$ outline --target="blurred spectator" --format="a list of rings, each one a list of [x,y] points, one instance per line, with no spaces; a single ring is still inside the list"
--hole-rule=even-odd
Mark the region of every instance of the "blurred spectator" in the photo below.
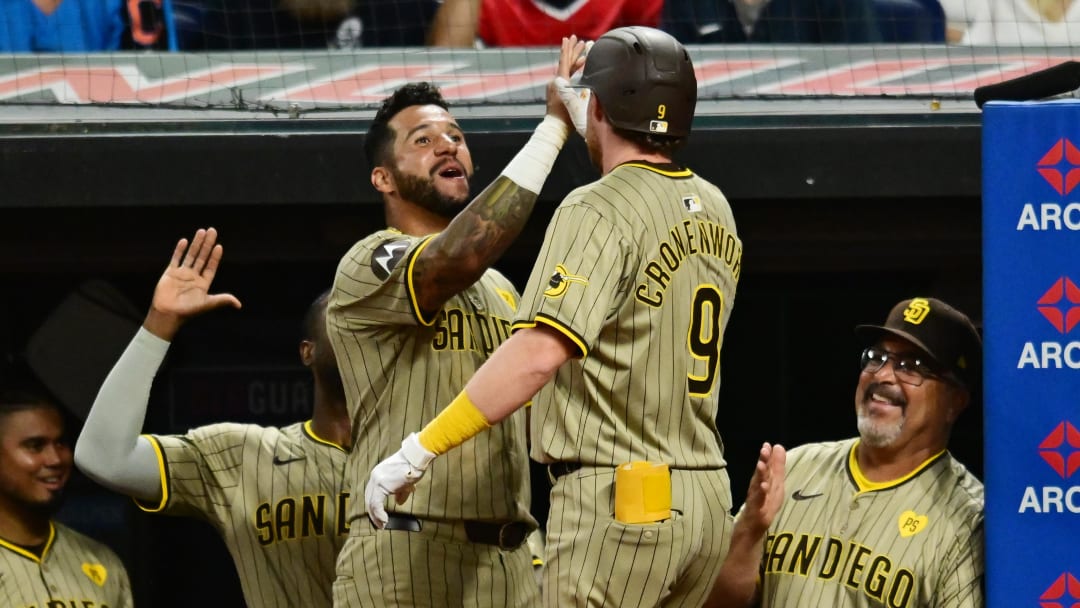
[[[76,53],[115,50],[120,47],[124,26],[122,14],[122,0],[0,0],[0,52],[49,52]]]
[[[230,50],[354,48],[388,46],[423,46],[440,0],[174,0],[174,5],[187,7],[199,5],[199,16],[189,27],[197,27],[199,31],[180,31],[181,37],[189,41],[184,49]]]
[[[491,47],[560,45],[562,38],[573,34],[584,40],[594,40],[613,28],[632,25],[658,26],[663,0],[445,0],[436,15],[429,39],[430,46],[447,47],[487,46]]]
[[[979,9],[979,5],[984,5],[990,0],[939,0],[945,12],[947,22],[946,29],[946,41],[952,43],[960,42],[963,36],[972,23],[975,15]]]
[[[348,0],[197,0],[203,10],[202,22],[193,25],[201,28],[200,32],[181,32],[181,36],[188,41],[188,49],[224,50],[293,49],[327,48],[335,37],[338,26],[345,17],[349,6]],[[181,4],[195,4],[190,0],[184,0]]]
[[[875,16],[882,42],[889,43],[946,43],[947,19],[943,7],[938,0],[872,0]]]
[[[1017,46],[1072,46],[1080,43],[1080,0],[980,0],[978,8],[963,39],[963,43],[975,45]]]
[[[279,0],[280,7],[292,15],[296,19],[304,21],[316,21],[343,16],[349,9],[349,0]]]
[[[872,0],[665,0],[663,9],[662,28],[684,43],[866,43],[880,41],[880,34],[875,20]]]
[[[420,47],[426,45],[428,33],[442,0],[357,0],[347,16],[338,28],[334,46],[339,48],[416,46]]]

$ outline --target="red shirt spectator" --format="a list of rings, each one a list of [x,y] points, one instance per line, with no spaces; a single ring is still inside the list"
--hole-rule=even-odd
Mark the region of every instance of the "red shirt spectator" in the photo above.
[[[473,46],[478,42],[484,46],[498,47],[515,46],[548,46],[560,44],[562,38],[575,34],[581,39],[594,40],[613,28],[632,25],[658,26],[663,0],[446,0],[437,15],[429,41],[434,46]]]

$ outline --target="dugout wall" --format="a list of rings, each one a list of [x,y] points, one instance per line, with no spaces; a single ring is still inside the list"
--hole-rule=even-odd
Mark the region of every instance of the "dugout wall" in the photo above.
[[[361,142],[371,110],[319,112],[307,107],[290,118],[288,107],[242,113],[174,107],[59,106],[32,98],[0,106],[0,224],[5,235],[0,240],[0,338],[5,352],[21,353],[60,303],[88,280],[105,281],[128,300],[116,313],[137,324],[175,240],[206,224],[218,227],[227,253],[214,288],[236,294],[245,304],[242,312],[218,311],[185,326],[156,382],[146,429],[153,432],[182,432],[191,426],[225,418],[279,424],[305,416],[307,379],[295,353],[300,318],[312,298],[329,286],[338,257],[360,236],[383,225],[380,205],[368,183]],[[757,446],[765,440],[792,444],[854,435],[853,399],[859,346],[850,331],[856,322],[880,322],[894,302],[913,295],[935,295],[981,318],[980,114],[966,95],[815,95],[739,98],[735,89],[700,103],[693,137],[678,159],[718,184],[731,199],[744,246],[743,274],[723,350],[720,427],[727,449],[736,502],[742,501]],[[138,602],[157,606],[234,605],[239,595],[221,542],[202,524],[140,513],[128,502],[78,479],[66,518],[116,545],[132,570]],[[467,104],[458,110],[478,167],[478,184],[492,179],[525,141],[543,109],[532,98],[509,104]],[[497,266],[522,288],[553,208],[568,190],[597,176],[580,141],[572,140],[560,157],[526,231]],[[954,453],[982,476],[981,411],[966,412],[954,438]],[[98,337],[90,327],[71,336],[81,357],[93,351]],[[204,592],[213,580],[226,589],[209,604]],[[177,586],[177,577],[200,584]]]

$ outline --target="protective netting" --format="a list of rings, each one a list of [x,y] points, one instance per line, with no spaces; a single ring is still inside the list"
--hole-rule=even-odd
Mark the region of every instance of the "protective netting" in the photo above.
[[[1080,0],[817,0],[815,0],[4,0],[0,5],[0,49],[11,52],[0,56],[0,103],[95,104],[272,110],[369,108],[406,80],[431,80],[441,85],[448,99],[494,105],[540,103],[556,62],[558,40],[573,31],[588,39],[621,24],[646,24],[667,30],[688,45],[696,63],[701,99],[835,97],[970,97],[975,88],[1037,71],[1074,58],[1080,45]]]

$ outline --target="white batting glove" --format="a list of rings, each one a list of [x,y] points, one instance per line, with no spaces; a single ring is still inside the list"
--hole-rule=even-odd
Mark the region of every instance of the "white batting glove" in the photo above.
[[[569,80],[560,76],[555,79],[559,97],[566,107],[574,127],[581,137],[585,138],[588,107],[591,90],[582,88],[571,88]]]
[[[387,497],[393,494],[398,505],[404,503],[414,489],[415,483],[421,479],[430,463],[437,456],[420,445],[417,433],[411,433],[401,444],[401,449],[375,466],[371,473],[365,489],[365,499],[369,516],[377,528],[384,528],[388,519],[385,505]]]
[[[591,91],[587,89],[571,88],[571,81],[560,75],[555,80],[559,97],[566,107],[570,116],[575,129],[581,137],[585,138],[588,107]],[[586,56],[591,49],[594,41],[588,41],[586,45],[582,57]]]

